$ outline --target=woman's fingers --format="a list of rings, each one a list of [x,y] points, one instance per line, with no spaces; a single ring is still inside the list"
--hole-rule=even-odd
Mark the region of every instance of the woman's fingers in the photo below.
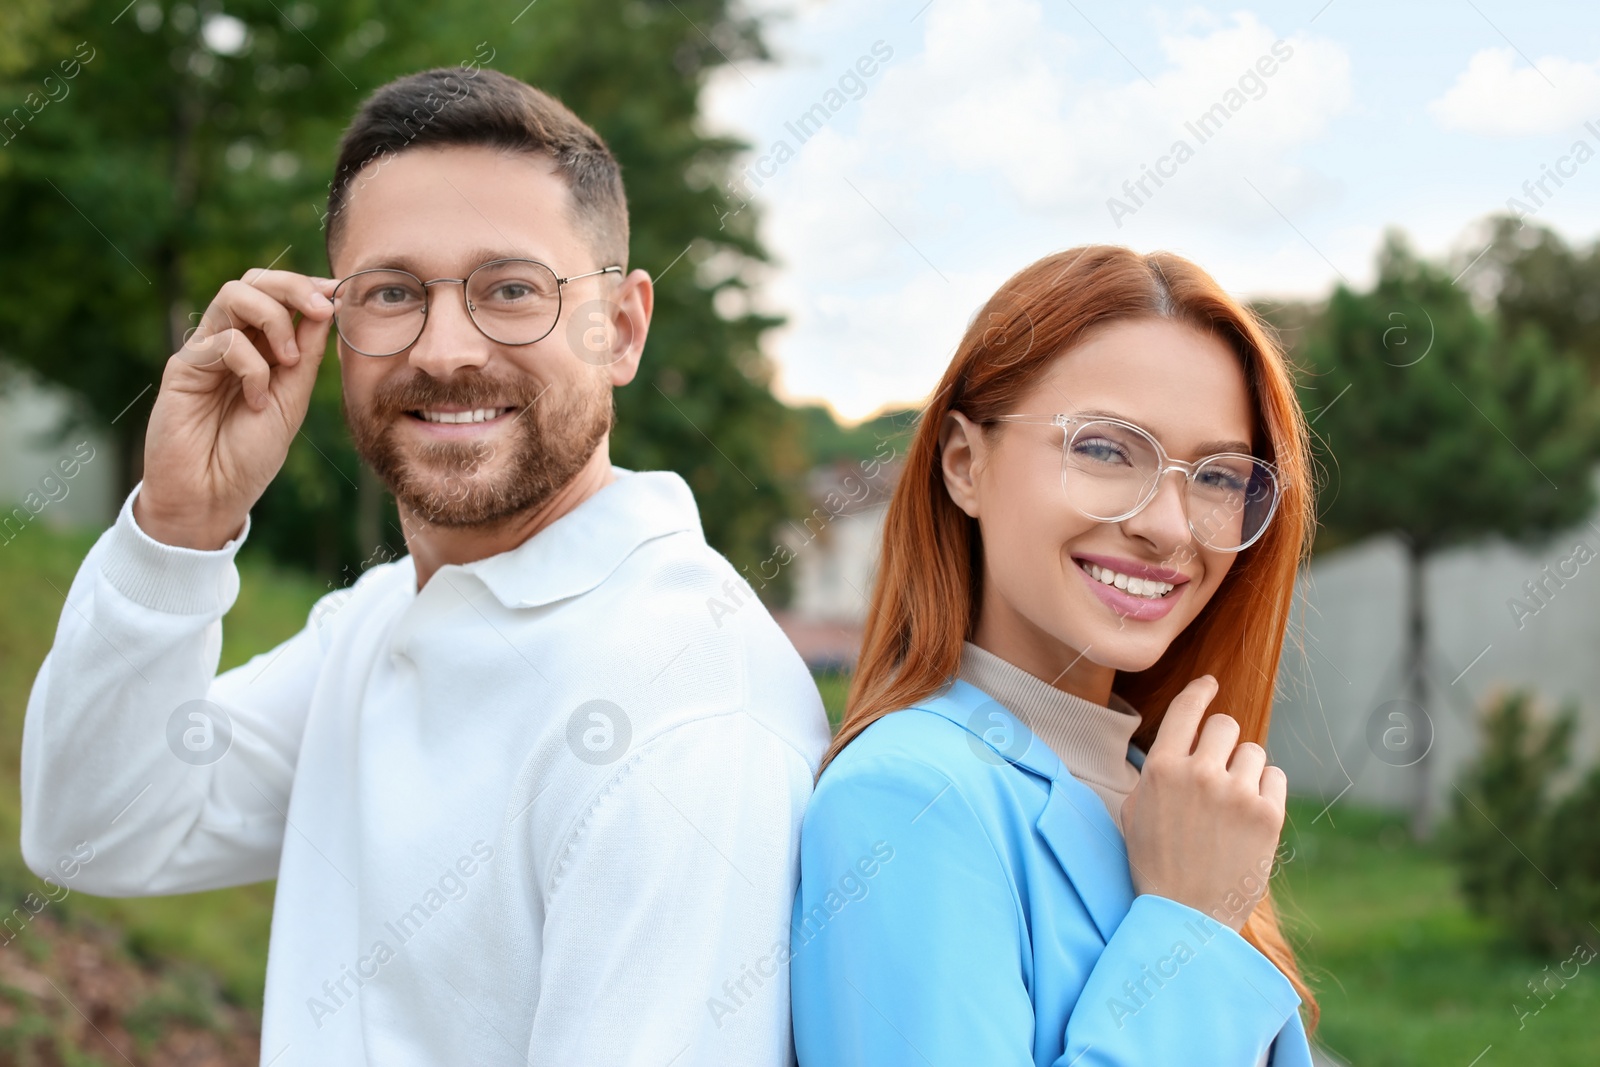
[[[1280,814],[1285,810],[1287,791],[1287,780],[1285,772],[1278,766],[1266,766],[1262,773],[1260,780],[1260,795],[1271,802]]]
[[[1218,684],[1212,676],[1205,675],[1191,681],[1170,703],[1149,752],[1149,757],[1165,759],[1188,757],[1193,746],[1197,729],[1208,705],[1217,693]]]
[[[1264,749],[1258,744],[1248,741],[1239,743],[1234,750],[1227,766],[1228,774],[1248,784],[1253,792],[1258,792],[1263,769],[1266,765],[1267,755]]]
[[[1209,716],[1201,727],[1193,758],[1202,763],[1210,765],[1219,771],[1225,770],[1238,742],[1241,732],[1238,722],[1231,715],[1219,712]]]

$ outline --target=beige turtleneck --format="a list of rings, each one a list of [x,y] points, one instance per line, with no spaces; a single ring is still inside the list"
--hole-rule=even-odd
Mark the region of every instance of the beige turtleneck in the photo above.
[[[1033,735],[1046,744],[1060,758],[1069,772],[1101,797],[1119,830],[1121,804],[1139,781],[1139,771],[1127,758],[1128,746],[1141,721],[1138,711],[1113,692],[1108,708],[1061,690],[967,640],[964,644],[957,677],[980,689],[1017,716]]]

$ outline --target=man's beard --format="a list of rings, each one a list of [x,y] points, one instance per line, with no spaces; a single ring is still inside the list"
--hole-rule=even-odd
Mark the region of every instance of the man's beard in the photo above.
[[[602,385],[570,391],[549,387],[535,389],[533,381],[496,380],[470,370],[444,382],[421,373],[382,384],[364,411],[353,410],[346,395],[343,409],[357,451],[390,490],[410,519],[445,527],[489,526],[544,504],[578,473],[610,430],[614,419],[610,391]],[[408,412],[438,407],[487,408],[516,407],[510,431],[498,434],[496,442],[400,442],[401,420],[413,418]],[[499,470],[489,474],[480,469],[500,459]]]

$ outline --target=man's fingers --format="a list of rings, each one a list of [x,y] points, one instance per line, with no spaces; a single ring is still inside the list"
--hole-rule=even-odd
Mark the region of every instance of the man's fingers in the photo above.
[[[336,283],[331,279],[309,276],[292,272],[254,268],[241,278],[241,283],[262,292],[281,304],[315,318],[330,318],[332,311],[331,293]]]
[[[188,337],[177,355],[186,362],[202,367],[214,364],[226,352],[234,337],[248,338],[253,331],[264,343],[257,352],[276,363],[291,364],[299,359],[299,351],[294,339],[294,325],[290,311],[269,297],[239,282],[228,282],[206,310],[199,325]]]
[[[281,402],[284,408],[295,416],[303,415],[315,384],[331,325],[331,319],[317,320],[307,317],[301,319],[297,327],[297,342],[304,357],[299,363],[291,367],[281,368],[278,372]]]
[[[1189,756],[1200,721],[1207,707],[1217,692],[1217,682],[1211,675],[1204,675],[1191,681],[1170,703],[1149,752],[1150,756]]]
[[[247,402],[252,409],[259,411],[266,407],[269,398],[270,378],[270,368],[262,355],[241,331],[233,330],[217,337],[218,342],[224,342],[222,357],[224,366],[239,378]]]

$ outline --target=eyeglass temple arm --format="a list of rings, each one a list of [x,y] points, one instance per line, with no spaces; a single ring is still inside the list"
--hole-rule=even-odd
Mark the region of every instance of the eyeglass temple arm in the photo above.
[[[556,279],[560,285],[564,285],[568,282],[611,272],[622,273],[622,267],[619,265],[611,265],[601,269],[583,274]]]
[[[1006,415],[993,416],[991,421],[1005,421],[1023,423],[1047,425],[1064,425],[1068,422],[1078,421],[1070,416],[1062,415],[1024,414],[1010,414]]]

